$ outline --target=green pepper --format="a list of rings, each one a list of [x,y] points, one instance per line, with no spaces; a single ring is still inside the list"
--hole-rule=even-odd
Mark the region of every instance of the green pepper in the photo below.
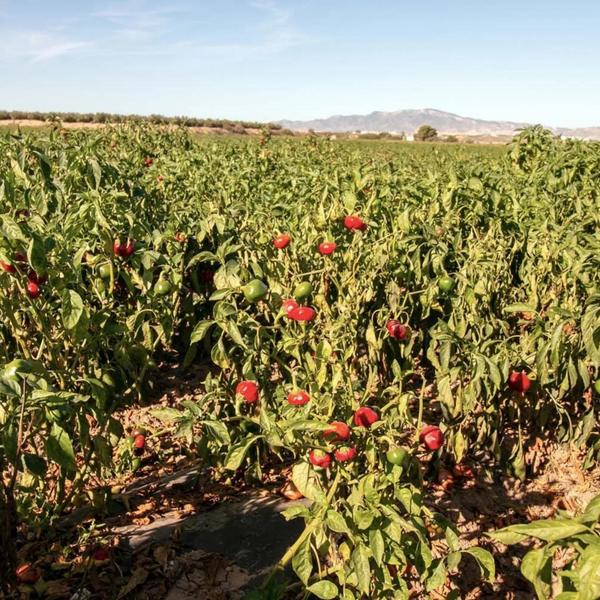
[[[446,293],[451,292],[454,288],[456,284],[455,280],[448,276],[443,276],[438,280],[438,285],[441,291]]]
[[[268,289],[266,285],[259,279],[254,279],[243,288],[246,299],[250,302],[256,302],[263,299],[267,295]]]
[[[310,296],[313,290],[312,286],[310,282],[302,282],[296,286],[294,293],[294,297],[297,299],[304,299]]]
[[[407,456],[407,452],[402,448],[398,447],[398,448],[391,449],[387,451],[386,456],[387,459],[391,464],[400,466],[403,465],[406,460]]]
[[[159,279],[155,285],[154,289],[157,295],[162,295],[160,296],[166,295],[170,293],[172,288],[170,282],[165,279]]]
[[[111,272],[111,268],[110,264],[106,263],[104,263],[98,268],[98,272],[99,276],[103,279],[107,279],[110,278]]]

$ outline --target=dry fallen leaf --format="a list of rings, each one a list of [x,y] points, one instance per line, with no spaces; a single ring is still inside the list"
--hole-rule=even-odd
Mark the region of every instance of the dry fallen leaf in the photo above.
[[[170,552],[170,546],[159,546],[153,550],[153,555],[155,559],[161,566],[164,572],[167,569]]]
[[[119,600],[128,594],[139,585],[145,582],[147,578],[149,573],[146,569],[140,567],[135,570],[132,575],[129,581],[120,591],[117,600]]]
[[[47,585],[46,591],[44,597],[47,600],[58,600],[64,598],[70,598],[72,592],[71,591],[70,587],[61,581],[49,581]]]

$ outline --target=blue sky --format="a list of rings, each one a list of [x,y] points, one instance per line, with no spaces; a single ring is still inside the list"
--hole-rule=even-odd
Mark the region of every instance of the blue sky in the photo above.
[[[600,124],[600,0],[322,0],[123,0],[119,2],[88,0],[0,0],[0,108],[11,109],[180,115],[253,120],[300,119],[428,107],[472,117],[533,122],[570,127]]]

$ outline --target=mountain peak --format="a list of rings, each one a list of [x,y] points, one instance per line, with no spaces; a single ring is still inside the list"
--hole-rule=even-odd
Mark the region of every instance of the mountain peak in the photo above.
[[[398,133],[403,132],[411,134],[417,131],[420,126],[425,124],[435,127],[440,134],[511,136],[518,129],[528,126],[525,122],[496,121],[477,119],[462,116],[432,108],[422,109],[403,109],[391,112],[375,111],[367,115],[336,115],[328,118],[305,121],[282,120],[278,122],[284,128],[305,131],[311,129],[315,131],[340,132],[381,132]],[[594,127],[577,129],[555,128],[549,127],[556,133],[560,133],[567,136],[600,139],[600,127]]]

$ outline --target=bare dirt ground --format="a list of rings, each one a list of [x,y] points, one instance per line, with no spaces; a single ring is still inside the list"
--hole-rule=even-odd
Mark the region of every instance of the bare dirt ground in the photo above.
[[[242,598],[245,590],[263,578],[303,528],[300,521],[285,522],[279,513],[293,503],[279,493],[290,471],[285,468],[266,469],[262,485],[247,485],[241,477],[212,478],[195,457],[176,444],[162,438],[159,452],[154,451],[151,444],[139,471],[101,483],[113,489],[110,501],[105,507],[85,506],[75,509],[42,535],[28,530],[19,549],[19,561],[33,563],[44,573],[37,590],[24,584],[14,598],[36,598],[38,592],[47,600],[77,600],[134,598],[138,600],[186,600],[190,599],[235,600]],[[539,439],[529,450],[525,460],[532,475],[526,482],[508,478],[488,465],[469,462],[475,477],[458,479],[450,490],[433,483],[425,491],[425,504],[459,526],[462,547],[480,546],[491,551],[495,558],[497,574],[494,584],[482,583],[476,563],[468,555],[434,597],[442,600],[454,589],[459,589],[462,598],[527,600],[536,598],[531,586],[520,573],[519,565],[527,546],[505,546],[484,535],[503,526],[556,516],[557,508],[579,513],[593,496],[600,493],[600,468],[582,471],[583,457],[577,450]],[[165,427],[149,413],[157,407],[177,406],[181,400],[198,400],[206,369],[202,367],[183,373],[171,365],[165,365],[154,404],[123,411],[119,416],[126,431],[141,423],[155,433]],[[416,578],[409,581],[419,598],[419,585]]]

